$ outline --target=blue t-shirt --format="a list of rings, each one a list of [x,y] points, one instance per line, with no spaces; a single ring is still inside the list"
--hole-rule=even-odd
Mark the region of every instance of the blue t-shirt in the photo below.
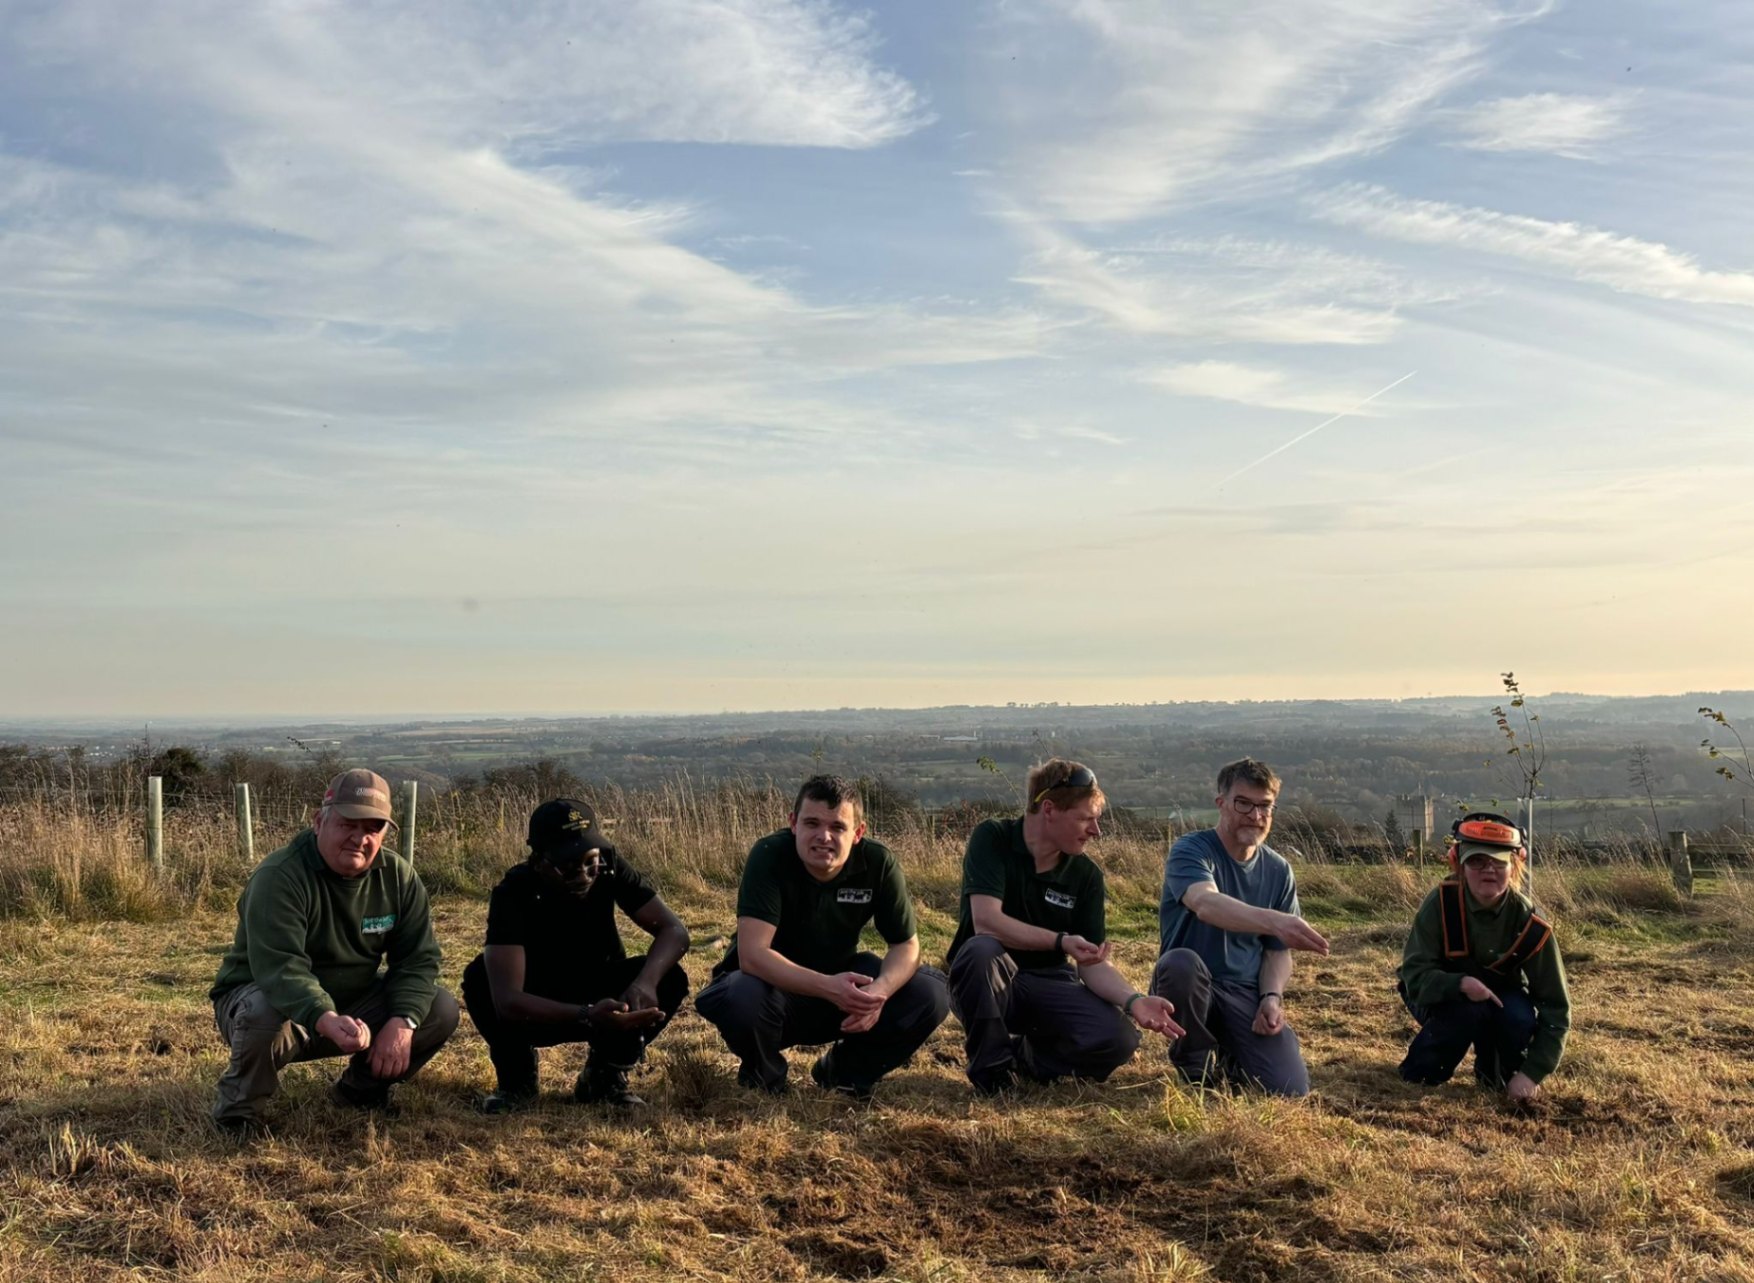
[[[1245,864],[1229,856],[1214,829],[1184,835],[1173,844],[1167,857],[1160,909],[1160,954],[1176,948],[1191,948],[1203,959],[1214,979],[1256,987],[1264,949],[1283,950],[1287,947],[1275,936],[1225,931],[1202,922],[1180,902],[1189,887],[1202,882],[1214,883],[1218,891],[1250,906],[1301,915],[1291,868],[1285,859],[1263,844]]]

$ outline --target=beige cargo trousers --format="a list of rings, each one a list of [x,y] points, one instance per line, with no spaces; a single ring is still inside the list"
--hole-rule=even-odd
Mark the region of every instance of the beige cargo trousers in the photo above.
[[[231,1061],[220,1081],[212,1117],[222,1125],[261,1124],[263,1107],[278,1089],[280,1071],[290,1063],[347,1055],[331,1041],[289,1020],[272,1006],[260,985],[250,982],[232,989],[213,1002],[219,1037],[230,1046]],[[414,1029],[408,1069],[396,1082],[414,1076],[457,1029],[459,1006],[447,991],[438,987],[428,1016]],[[361,1105],[382,1104],[392,1083],[373,1077],[369,1066],[370,1049],[354,1054],[335,1087],[344,1100]],[[363,1021],[376,1034],[391,1017],[386,981],[380,978],[362,998],[340,1013]]]

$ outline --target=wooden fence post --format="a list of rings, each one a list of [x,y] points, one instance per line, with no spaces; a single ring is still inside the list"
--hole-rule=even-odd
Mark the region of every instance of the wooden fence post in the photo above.
[[[1411,830],[1411,843],[1416,865],[1422,869],[1424,861],[1426,830],[1416,827]]]
[[[236,818],[240,854],[246,863],[253,863],[253,830],[250,791],[248,782],[236,784],[234,790],[235,803],[234,807]]]
[[[1534,853],[1535,799],[1532,788],[1530,794],[1519,802],[1525,856],[1524,877],[1524,892],[1532,898],[1534,893]]]
[[[154,775],[147,778],[146,789],[146,852],[148,860],[155,873],[162,873],[164,865],[163,830],[162,777]]]
[[[401,855],[412,863],[414,857],[419,785],[417,781],[409,780],[404,783],[401,813],[399,824],[401,831]]]
[[[1681,895],[1691,897],[1693,890],[1693,875],[1686,831],[1678,829],[1668,832],[1669,860],[1672,877],[1676,889]]]

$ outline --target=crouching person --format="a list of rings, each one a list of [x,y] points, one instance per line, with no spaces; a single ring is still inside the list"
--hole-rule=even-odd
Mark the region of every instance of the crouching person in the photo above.
[[[1406,1081],[1430,1085],[1446,1082],[1472,1046],[1475,1076],[1482,1086],[1504,1091],[1513,1102],[1525,1103],[1539,1095],[1541,1081],[1559,1065],[1570,1024],[1569,996],[1560,950],[1550,927],[1519,889],[1526,855],[1520,830],[1504,816],[1477,811],[1456,822],[1448,859],[1454,873],[1427,896],[1417,912],[1399,971],[1401,995],[1420,1027],[1398,1071]]]
[[[333,778],[310,827],[255,868],[238,903],[238,927],[211,991],[219,1033],[232,1049],[230,1063],[220,1082],[213,1117],[220,1129],[241,1137],[264,1132],[263,1107],[278,1088],[278,1073],[291,1062],[343,1055],[352,1057],[333,1090],[339,1104],[387,1110],[391,1086],[415,1074],[452,1034],[460,1017],[456,1001],[437,984],[442,954],[432,931],[427,892],[410,863],[382,847],[392,822],[389,785],[370,770],[354,769]]]
[[[1025,813],[1013,819],[983,821],[970,835],[964,858],[960,923],[949,952],[951,1000],[965,1031],[968,1077],[976,1095],[994,1096],[1024,1081],[1045,1082],[1068,1076],[1102,1082],[1136,1053],[1142,1028],[1177,1037],[1183,1034],[1170,1001],[1136,991],[1111,962],[1112,944],[1107,941],[1104,873],[1084,850],[1100,833],[1100,817],[1107,802],[1091,769],[1079,763],[1057,758],[1038,764],[1028,775]]]
[[[737,933],[711,984],[696,997],[696,1008],[740,1059],[739,1085],[777,1095],[787,1091],[786,1047],[833,1043],[812,1068],[817,1085],[858,1097],[868,1096],[881,1077],[904,1064],[947,1016],[948,997],[942,972],[920,965],[916,921],[900,865],[886,846],[865,836],[862,803],[853,784],[839,777],[818,775],[806,781],[797,796],[788,827],[758,841],[751,850],[742,875],[737,904]],[[882,959],[859,949],[860,934],[870,922],[889,945]]]
[[[1264,763],[1245,757],[1222,767],[1217,778],[1217,826],[1183,836],[1173,843],[1166,862],[1159,912],[1161,953],[1153,975],[1153,991],[1175,1002],[1188,1031],[1171,1045],[1171,1058],[1183,1080],[1208,1085],[1252,1085],[1272,1094],[1299,1098],[1309,1092],[1308,1068],[1284,1007],[1294,949],[1327,955],[1329,942],[1303,919],[1291,865],[1267,844],[1281,787],[1279,776]]]
[[[688,992],[687,977],[678,964],[690,945],[688,930],[645,878],[622,858],[604,836],[591,806],[581,801],[558,799],[538,805],[529,819],[529,860],[509,870],[491,895],[484,951],[465,968],[462,992],[472,1020],[489,1046],[498,1086],[480,1102],[484,1113],[503,1113],[534,1101],[538,1092],[538,1048],[586,1041],[591,1049],[573,1090],[577,1101],[637,1109],[646,1103],[630,1090],[628,1075],[641,1059],[647,1044],[668,1024]],[[627,958],[614,917],[617,906],[653,939],[647,955]]]

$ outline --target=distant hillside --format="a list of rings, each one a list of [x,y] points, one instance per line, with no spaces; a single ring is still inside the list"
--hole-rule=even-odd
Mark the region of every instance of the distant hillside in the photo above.
[[[1398,700],[1210,702],[1141,705],[950,706],[911,710],[860,709],[649,717],[441,719],[399,723],[323,723],[262,727],[181,725],[151,732],[158,744],[187,744],[214,761],[228,752],[265,753],[292,762],[327,753],[440,785],[497,767],[546,761],[587,781],[647,788],[676,777],[793,781],[818,769],[879,778],[932,806],[972,797],[1014,797],[1030,762],[1059,753],[1092,763],[1115,804],[1153,811],[1195,813],[1209,806],[1216,766],[1246,753],[1267,759],[1286,777],[1288,800],[1330,807],[1353,820],[1380,821],[1399,795],[1427,793],[1443,808],[1507,797],[1515,790],[1489,710],[1499,698],[1484,696]],[[1550,753],[1544,777],[1558,822],[1570,827],[1650,827],[1650,800],[1628,786],[1631,746],[1642,743],[1650,754],[1660,824],[1702,827],[1741,820],[1743,792],[1719,778],[1699,745],[1710,728],[1696,710],[1708,704],[1754,732],[1754,690],[1627,698],[1561,693],[1534,699]],[[142,728],[0,724],[0,741],[81,751],[100,762],[140,751]]]

